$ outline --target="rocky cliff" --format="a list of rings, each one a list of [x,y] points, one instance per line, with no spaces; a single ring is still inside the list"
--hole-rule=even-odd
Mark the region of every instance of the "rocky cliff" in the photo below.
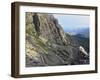
[[[79,64],[83,64],[81,63],[80,62],[80,58],[81,60],[80,56],[81,56],[79,48],[80,45],[76,43],[75,42],[71,37],[69,34],[65,33],[63,29],[56,18],[54,18],[54,16],[50,14],[34,13],[30,12],[26,12],[26,67],[39,66],[47,66],[62,65],[66,65]]]

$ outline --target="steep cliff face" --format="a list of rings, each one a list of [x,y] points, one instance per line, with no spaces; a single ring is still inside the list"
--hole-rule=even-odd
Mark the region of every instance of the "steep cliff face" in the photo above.
[[[65,34],[61,26],[58,22],[58,21],[53,15],[47,14],[35,13],[27,12],[26,15],[26,65],[27,67],[38,66],[47,66],[60,65],[64,65],[79,64],[79,45],[77,44],[73,44],[71,38],[71,36],[67,34]]]

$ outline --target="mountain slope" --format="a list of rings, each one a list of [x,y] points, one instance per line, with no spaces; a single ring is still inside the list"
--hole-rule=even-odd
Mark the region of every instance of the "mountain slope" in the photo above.
[[[78,61],[80,61],[80,58],[78,58],[82,55],[79,55],[80,51],[79,50],[79,45],[77,44],[74,45],[71,41],[71,39],[72,39],[70,35],[65,36],[67,35],[64,32],[64,31],[56,18],[53,17],[55,16],[48,14],[34,13],[30,12],[26,12],[26,67],[39,66],[48,66],[63,65],[80,64],[82,64]]]

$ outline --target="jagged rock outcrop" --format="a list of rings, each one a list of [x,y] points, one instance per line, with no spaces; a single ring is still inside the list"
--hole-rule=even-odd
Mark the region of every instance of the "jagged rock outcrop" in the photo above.
[[[80,64],[79,61],[79,45],[75,44],[75,46],[71,41],[71,36],[67,34],[67,36],[64,32],[61,26],[56,18],[54,18],[54,16],[50,14],[46,14],[38,13],[27,12],[26,15],[26,65],[27,67],[38,66],[46,66],[63,65]]]

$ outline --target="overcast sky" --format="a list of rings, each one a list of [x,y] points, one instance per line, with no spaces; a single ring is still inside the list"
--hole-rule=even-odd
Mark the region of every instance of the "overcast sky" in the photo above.
[[[89,21],[89,15],[76,15],[72,14],[74,15],[68,14],[64,15],[58,14],[53,14],[55,18],[57,18],[60,25],[63,27],[64,31],[70,31],[71,29],[71,31],[75,29],[84,28],[88,28],[90,23],[89,24],[90,19]]]

